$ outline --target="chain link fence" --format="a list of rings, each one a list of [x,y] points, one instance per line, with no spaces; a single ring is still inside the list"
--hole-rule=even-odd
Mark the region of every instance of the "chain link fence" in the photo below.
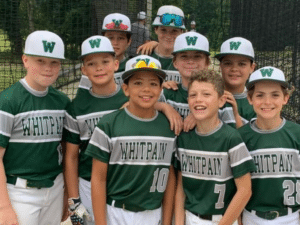
[[[55,87],[68,94],[71,99],[75,96],[80,76],[80,61],[76,59],[80,54],[80,46],[83,40],[92,35],[101,34],[102,21],[107,14],[119,12],[126,15],[131,19],[132,23],[136,21],[138,12],[143,11],[147,12],[147,24],[151,32],[152,39],[156,38],[151,25],[159,7],[165,4],[173,4],[184,10],[186,27],[189,31],[191,21],[196,21],[196,30],[207,37],[210,42],[210,48],[212,56],[218,52],[223,41],[231,37],[238,36],[249,39],[253,44],[256,56],[255,60],[259,68],[269,65],[277,67],[284,71],[290,83],[295,89],[288,106],[284,110],[285,117],[299,123],[300,101],[299,97],[300,79],[300,0],[209,0],[167,0],[163,1],[159,0],[112,0],[108,1],[90,0],[2,0],[0,6],[0,92],[26,75],[22,63],[21,58],[26,36],[34,30],[48,30],[56,33],[61,36],[66,44],[66,59],[63,63],[61,72]],[[218,71],[218,61],[212,58],[212,67]]]

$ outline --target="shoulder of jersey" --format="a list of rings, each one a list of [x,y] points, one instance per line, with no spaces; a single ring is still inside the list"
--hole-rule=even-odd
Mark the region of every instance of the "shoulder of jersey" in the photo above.
[[[7,88],[1,92],[0,91],[0,95],[1,101],[8,100],[12,100],[14,99],[19,100],[23,100],[18,97],[23,95],[23,90],[25,89],[20,82],[18,82],[14,84]]]
[[[68,96],[64,93],[50,86],[48,92],[50,93],[54,93],[52,94],[58,95],[56,96],[62,100],[62,101],[66,102],[70,102],[70,100]]]

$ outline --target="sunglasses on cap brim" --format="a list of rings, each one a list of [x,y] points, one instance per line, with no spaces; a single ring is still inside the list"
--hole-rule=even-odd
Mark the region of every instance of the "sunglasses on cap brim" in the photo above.
[[[159,16],[160,18],[160,22],[164,25],[169,25],[173,22],[175,26],[182,26],[184,23],[184,18],[181,16],[175,14],[171,14],[167,13]]]

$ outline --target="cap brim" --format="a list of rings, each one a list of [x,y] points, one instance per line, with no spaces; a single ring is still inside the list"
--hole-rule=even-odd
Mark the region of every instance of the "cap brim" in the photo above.
[[[254,86],[257,82],[264,81],[271,81],[276,82],[283,86],[283,87],[288,88],[289,86],[289,84],[288,83],[284,81],[280,81],[275,79],[267,79],[263,78],[265,79],[260,79],[256,80],[246,83],[246,87],[248,90]]]
[[[170,25],[156,24],[152,24],[153,27],[157,27],[161,26],[170,27],[181,29],[185,30],[186,29],[184,25],[179,27],[177,26]]]
[[[81,59],[88,55],[90,55],[100,53],[109,53],[113,55],[114,56],[115,56],[115,52],[108,51],[102,52],[104,51],[96,51],[98,52],[94,52],[82,55],[77,58],[80,59]]]
[[[53,59],[57,59],[64,60],[65,58],[56,57],[52,57],[40,55],[30,54],[24,53],[24,55],[38,57],[43,57]]]
[[[135,72],[142,71],[148,71],[153,72],[163,81],[164,81],[166,77],[166,73],[163,71],[159,69],[148,68],[144,67],[146,68],[140,68],[129,70],[123,73],[122,76],[122,80],[124,81],[126,80],[133,75],[134,75]]]
[[[102,34],[103,36],[105,32],[110,31],[114,31],[123,32],[130,33],[131,35],[132,31],[123,30],[115,29],[109,29],[107,30],[102,30]]]
[[[210,53],[206,51],[202,50],[195,49],[191,48],[184,48],[186,49],[182,49],[178,51],[174,52],[171,53],[174,55],[177,53],[188,51],[196,51],[204,53],[207,55],[210,55]]]
[[[227,55],[238,55],[243,56],[249,58],[249,59],[254,61],[254,57],[248,55],[236,53],[221,53],[214,56],[214,58],[217,58],[219,60]]]

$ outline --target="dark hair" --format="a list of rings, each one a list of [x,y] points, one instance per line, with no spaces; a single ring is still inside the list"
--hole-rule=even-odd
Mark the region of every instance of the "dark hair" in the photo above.
[[[224,94],[225,86],[224,81],[220,74],[215,71],[211,69],[206,69],[208,70],[194,71],[192,74],[189,80],[188,88],[189,90],[191,86],[195,81],[199,82],[203,82],[210,83],[215,87],[216,92],[217,92],[219,97],[220,97]]]
[[[252,59],[248,57],[243,55],[239,55],[239,56],[243,56],[248,59],[250,60],[250,64],[252,65],[254,63],[254,59],[253,61]],[[219,59],[220,63],[221,63],[224,57],[227,56],[227,55],[225,55],[220,58]],[[228,55],[232,55],[233,54],[228,54]],[[237,53],[236,55],[238,55]]]
[[[284,96],[288,95],[290,96],[294,90],[293,86],[291,89],[284,87],[281,85],[279,86],[281,86],[281,90],[282,90]],[[250,99],[252,99],[254,92],[255,88],[255,84],[247,91],[247,95],[248,95]]]
[[[131,37],[131,33],[129,32],[124,32],[126,33],[127,41],[128,43],[130,41]],[[110,31],[109,30],[108,30],[104,31],[103,30],[102,35],[105,36],[106,31]],[[122,32],[124,31],[112,30],[111,31],[115,31]]]
[[[135,72],[133,72],[127,79],[123,80],[123,83],[127,85],[128,85],[130,78],[132,78]],[[160,84],[161,86],[164,81],[161,77],[157,76],[159,78]]]

